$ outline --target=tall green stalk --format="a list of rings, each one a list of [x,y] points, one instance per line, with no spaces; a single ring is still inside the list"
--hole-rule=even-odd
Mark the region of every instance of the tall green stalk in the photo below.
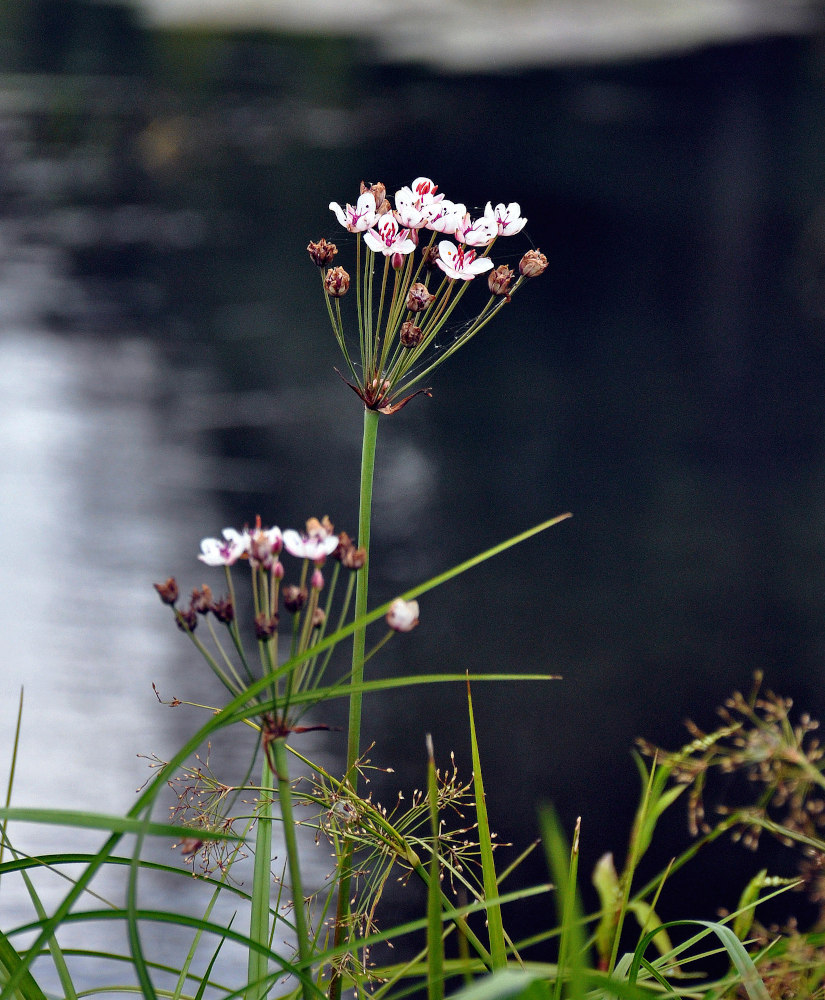
[[[367,614],[370,555],[370,535],[374,469],[379,415],[377,411],[365,407],[363,432],[358,535],[358,546],[366,550],[366,561],[357,574],[354,616],[357,622]],[[350,918],[350,893],[353,847],[348,841],[339,862],[339,882],[334,941],[336,947],[342,944],[349,931]],[[357,790],[357,763],[360,753],[362,694],[359,689],[350,693],[347,758],[347,775],[353,790]],[[366,639],[366,628],[360,625],[353,633],[351,684],[359,687],[363,680]],[[339,1000],[342,987],[341,977],[336,972],[331,979],[329,995],[331,1000]]]
[[[270,870],[272,851],[272,801],[274,788],[273,775],[266,754],[264,754],[258,805],[250,923],[250,939],[262,945],[269,946],[270,889],[271,879]],[[261,1000],[266,994],[266,978],[268,971],[268,962],[265,954],[250,948],[248,958],[248,987],[245,1000]]]
[[[367,554],[365,563],[357,576],[354,614],[357,621],[366,615],[368,599],[368,576],[370,564],[370,535],[374,469],[379,412],[365,407],[362,449],[358,538],[358,546],[365,549]],[[361,691],[354,691],[350,696],[348,732],[347,773],[354,790],[357,784],[357,774],[354,767],[360,753],[362,698]],[[351,684],[360,685],[363,679],[365,648],[365,627],[358,627],[353,634]]]
[[[283,824],[283,833],[288,863],[293,901],[293,916],[298,947],[299,963],[304,974],[302,981],[303,1000],[314,1000],[314,994],[310,984],[312,972],[311,968],[312,948],[308,932],[305,900],[301,874],[299,849],[296,834],[296,826],[292,805],[292,788],[289,780],[288,763],[285,737],[278,737],[272,744],[274,760],[277,771],[278,794]]]

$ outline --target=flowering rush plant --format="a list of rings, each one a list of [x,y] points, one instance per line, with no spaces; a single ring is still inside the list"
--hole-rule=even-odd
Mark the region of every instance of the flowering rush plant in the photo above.
[[[518,275],[506,264],[495,266],[490,254],[497,239],[521,233],[526,223],[518,203],[487,204],[482,215],[473,219],[464,204],[448,200],[428,177],[420,177],[396,192],[392,206],[383,183],[363,184],[355,205],[331,202],[329,207],[346,231],[356,236],[356,303],[359,334],[359,355],[354,359],[346,337],[340,301],[350,290],[351,276],[342,266],[332,266],[339,249],[324,238],[308,244],[309,256],[320,269],[331,324],[352,381],[346,380],[368,408],[387,415],[398,411],[417,393],[430,394],[430,389],[419,386],[433,370],[466,343],[506,305],[525,280],[545,272],[548,259],[536,249],[527,251],[518,263]],[[449,346],[436,355],[429,351],[446,327],[474,279],[486,274],[489,299],[469,322],[464,323]]]

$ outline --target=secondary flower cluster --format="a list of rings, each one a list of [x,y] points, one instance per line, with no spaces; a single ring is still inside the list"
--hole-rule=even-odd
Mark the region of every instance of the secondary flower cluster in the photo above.
[[[340,569],[357,571],[366,564],[366,550],[358,547],[345,532],[336,533],[328,517],[308,519],[305,531],[263,527],[259,518],[253,528],[225,528],[220,538],[203,538],[198,558],[209,567],[223,567],[229,594],[215,599],[211,587],[205,584],[192,591],[188,606],[178,606],[180,590],[174,577],[154,586],[163,602],[172,607],[178,627],[191,637],[215,673],[233,695],[240,693],[255,676],[237,623],[232,568],[242,560],[247,563],[251,572],[254,619],[254,634],[259,646],[260,676],[284,674],[282,684],[276,679],[272,690],[285,696],[287,706],[295,691],[319,685],[328,657],[320,664],[313,650],[324,637]],[[418,604],[397,599],[386,615],[388,634],[411,631],[418,623]],[[289,657],[298,664],[291,675],[279,665],[277,639],[281,606],[291,617],[292,642]],[[281,559],[283,551],[303,562],[296,583],[285,584],[286,571]],[[241,670],[223,647],[212,624],[212,618],[227,627]],[[218,655],[214,655],[194,634],[200,619],[204,618]],[[353,587],[351,576],[338,618],[342,624],[348,615]],[[336,563],[327,585],[324,567],[329,558]],[[327,589],[323,605],[320,593]]]
[[[518,263],[518,277],[508,265],[495,266],[489,254],[497,238],[521,233],[526,223],[518,203],[487,205],[480,216],[473,218],[464,204],[448,200],[430,179],[421,176],[395,193],[393,206],[387,198],[385,184],[363,184],[356,205],[329,203],[339,223],[356,238],[356,278],[360,357],[354,362],[345,337],[340,301],[350,289],[351,276],[342,266],[331,266],[339,249],[325,239],[309,243],[308,253],[320,270],[330,319],[353,382],[347,382],[370,409],[393,414],[418,393],[430,393],[426,388],[404,395],[490,321],[526,279],[540,275],[547,267],[547,258],[537,250],[529,250]],[[427,361],[424,354],[443,330],[473,278],[488,273],[489,300],[443,352]]]

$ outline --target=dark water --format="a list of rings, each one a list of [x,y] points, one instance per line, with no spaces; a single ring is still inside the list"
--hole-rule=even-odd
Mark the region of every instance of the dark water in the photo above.
[[[825,302],[825,59],[818,40],[768,41],[642,64],[457,78],[374,64],[331,42],[134,35],[125,42],[129,75],[13,78],[1,88],[0,349],[3,353],[4,497],[4,590],[42,598],[55,640],[37,694],[38,710],[55,714],[73,783],[87,785],[83,732],[106,738],[95,699],[106,690],[116,715],[128,696],[130,725],[113,724],[127,789],[110,773],[114,806],[127,805],[141,769],[132,757],[177,737],[148,687],[160,678],[170,695],[205,700],[201,670],[154,602],[150,583],[174,573],[187,585],[202,582],[194,557],[199,539],[256,517],[287,527],[321,513],[355,531],[361,420],[358,401],[332,371],[339,364],[306,242],[324,235],[349,250],[326,204],[354,199],[360,179],[382,179],[391,191],[422,173],[467,204],[519,200],[551,269],[433,379],[434,398],[418,400],[379,427],[372,593],[380,601],[515,532],[567,509],[574,519],[422,600],[422,626],[371,667],[372,675],[431,670],[548,671],[565,678],[545,685],[479,686],[475,694],[490,810],[499,835],[521,847],[536,835],[535,803],[552,799],[569,827],[582,814],[583,873],[605,849],[622,853],[637,788],[629,750],[638,734],[676,746],[686,714],[711,727],[714,706],[759,668],[769,684],[815,714],[825,708],[823,365]],[[376,761],[396,769],[384,795],[422,781],[425,731],[470,774],[464,695],[458,687],[369,699],[364,726]],[[4,691],[44,672],[32,602],[20,596],[3,607]],[[732,906],[752,858],[734,852],[691,906]],[[32,732],[22,787],[32,802],[42,745]],[[663,864],[687,837],[679,816],[656,858]],[[333,759],[344,752],[344,737],[329,733],[316,748]],[[49,550],[70,575],[57,584]],[[526,867],[525,878],[543,878],[539,862]],[[87,697],[64,703],[64,686]],[[343,722],[343,705],[322,721]]]

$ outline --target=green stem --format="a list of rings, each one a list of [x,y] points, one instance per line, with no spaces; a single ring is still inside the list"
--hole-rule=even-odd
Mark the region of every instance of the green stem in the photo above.
[[[292,891],[294,920],[302,978],[302,988],[303,1000],[315,1000],[311,984],[311,970],[312,948],[308,932],[305,901],[302,884],[299,850],[292,804],[292,789],[289,781],[288,760],[286,752],[286,741],[283,736],[273,740],[272,746],[275,766],[277,771],[278,793],[283,823],[283,831]]]
[[[370,532],[375,454],[379,415],[377,411],[365,408],[362,453],[358,539],[358,545],[366,550],[367,556],[364,566],[358,571],[357,578],[354,614],[357,621],[366,615],[368,598],[368,575],[370,563]],[[354,791],[357,791],[357,776],[354,767],[360,753],[362,694],[358,692],[350,695],[347,756],[347,771]],[[353,634],[353,645],[351,683],[358,686],[363,682],[366,635],[363,626],[356,629]]]
[[[257,817],[250,923],[250,939],[262,945],[269,946],[270,885],[271,881],[270,867],[272,852],[272,806],[273,776],[266,754],[264,754]],[[248,976],[249,986],[246,993],[246,1000],[259,1000],[266,995],[266,979],[268,972],[268,964],[265,954],[250,948],[248,958]]]
[[[368,599],[368,574],[370,562],[370,530],[375,456],[379,413],[365,407],[362,452],[358,540],[358,545],[367,551],[365,564],[357,573],[354,615],[357,622],[366,615]],[[350,892],[353,846],[349,841],[339,861],[339,881],[334,940],[334,947],[340,946],[349,934],[350,920]],[[362,695],[359,690],[350,695],[346,773],[353,791],[357,791],[357,771],[356,764],[360,754]],[[365,625],[353,631],[353,643],[351,683],[359,686],[363,682],[366,639]],[[331,979],[329,993],[330,1000],[340,1000],[342,985],[341,975],[335,972]]]

